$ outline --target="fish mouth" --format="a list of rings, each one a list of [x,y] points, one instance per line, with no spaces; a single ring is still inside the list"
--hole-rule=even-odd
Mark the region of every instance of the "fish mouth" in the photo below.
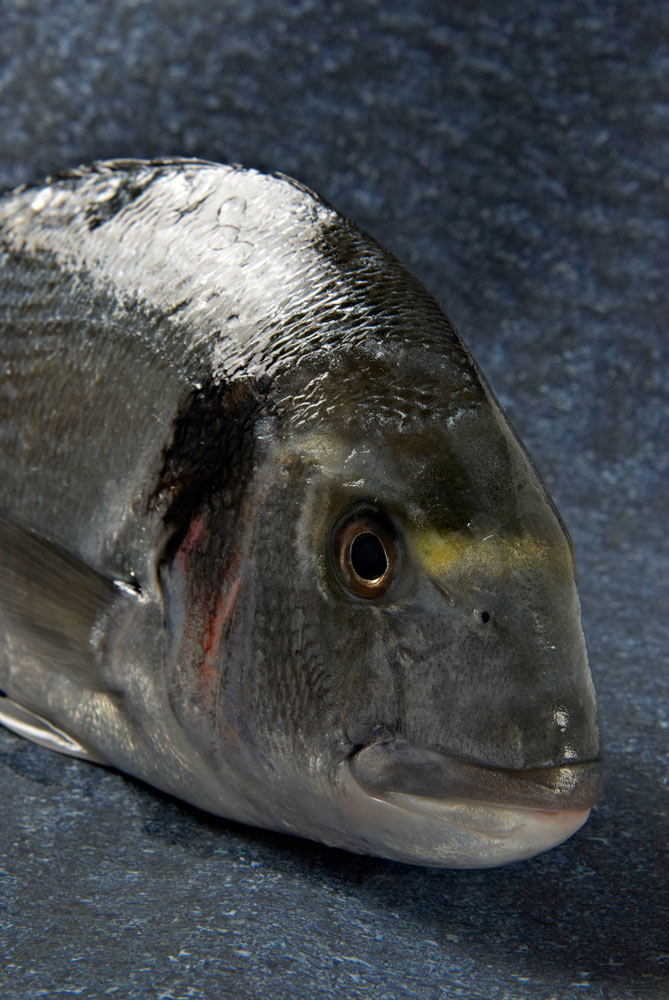
[[[585,823],[602,790],[602,764],[596,760],[518,770],[492,767],[476,764],[397,740],[368,744],[346,760],[344,783],[351,808],[366,821],[374,853],[421,864],[455,867],[488,867],[527,858],[562,843]]]

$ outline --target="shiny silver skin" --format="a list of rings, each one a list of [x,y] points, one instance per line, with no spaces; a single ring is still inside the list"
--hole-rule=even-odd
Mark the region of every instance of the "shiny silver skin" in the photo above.
[[[599,792],[600,772],[596,707],[581,627],[571,542],[541,480],[449,320],[426,290],[385,250],[294,180],[198,160],[105,162],[5,196],[0,202],[0,555],[3,561],[0,607],[0,722],[53,748],[109,763],[216,814],[358,851],[424,864],[474,868],[518,860],[560,843],[583,823]],[[377,597],[360,597],[343,585],[332,550],[335,525],[360,508],[383,520],[398,553],[389,590]]]

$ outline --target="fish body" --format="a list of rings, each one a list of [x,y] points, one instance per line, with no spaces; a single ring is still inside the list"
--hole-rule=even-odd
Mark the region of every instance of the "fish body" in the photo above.
[[[50,747],[114,766],[215,814],[358,851],[435,866],[482,867],[518,860],[559,843],[582,825],[599,792],[600,770],[596,706],[581,627],[572,545],[551,499],[475,363],[437,303],[391,254],[299,184],[287,178],[193,160],[101,162],[0,199],[0,691],[0,722]]]

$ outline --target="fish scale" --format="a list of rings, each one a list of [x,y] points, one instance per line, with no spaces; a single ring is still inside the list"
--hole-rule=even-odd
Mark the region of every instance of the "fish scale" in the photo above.
[[[581,826],[600,792],[601,772],[596,706],[581,626],[571,541],[540,478],[471,356],[437,303],[393,256],[295,180],[194,160],[101,162],[0,198],[0,723],[53,749],[116,767],[221,816],[407,862],[450,867],[483,867],[519,860],[556,845]]]

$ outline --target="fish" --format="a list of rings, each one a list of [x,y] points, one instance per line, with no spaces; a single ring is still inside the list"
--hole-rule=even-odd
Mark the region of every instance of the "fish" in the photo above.
[[[187,158],[97,162],[9,192],[0,197],[0,723],[50,749],[118,769],[212,814],[363,854],[434,867],[485,868],[525,859],[560,844],[582,826],[601,793],[602,770],[596,702],[581,623],[573,545],[547,489],[459,334],[431,294],[388,251],[300,183],[285,176]]]

